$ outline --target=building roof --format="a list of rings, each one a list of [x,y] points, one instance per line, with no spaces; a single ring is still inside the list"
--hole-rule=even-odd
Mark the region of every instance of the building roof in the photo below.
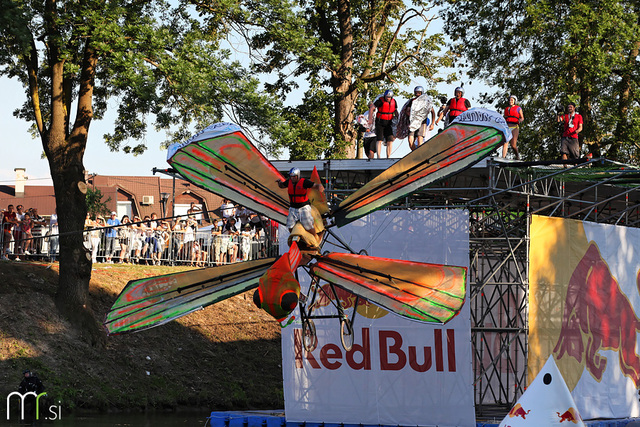
[[[93,187],[100,190],[108,209],[116,211],[118,202],[130,201],[132,206],[132,213],[143,217],[155,213],[161,218],[163,213],[162,198],[162,192],[168,195],[165,208],[165,217],[170,217],[173,210],[173,203],[174,195],[173,190],[174,180],[170,178],[163,178],[159,176],[106,176],[93,174],[87,176],[87,183],[89,187]],[[27,209],[32,208],[37,208],[40,215],[49,215],[53,213],[56,206],[54,190],[53,186],[24,186],[24,196],[17,197],[15,193],[15,186],[0,185],[0,208],[5,209],[10,204],[16,205],[21,204]],[[202,206],[205,221],[221,217],[219,208],[222,203],[222,198],[181,179],[175,179],[175,205],[188,205],[192,202]]]

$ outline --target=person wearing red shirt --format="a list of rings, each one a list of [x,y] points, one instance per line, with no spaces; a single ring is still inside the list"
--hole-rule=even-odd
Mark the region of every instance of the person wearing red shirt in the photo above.
[[[19,223],[16,216],[16,212],[14,212],[14,205],[10,204],[7,209],[8,210],[3,212],[2,224],[3,232],[3,247],[2,260],[8,260],[7,253],[9,246],[11,242],[12,234],[12,228]]]
[[[509,143],[514,151],[516,160],[520,159],[519,153],[517,147],[517,142],[519,131],[519,124],[521,124],[524,119],[521,107],[516,105],[517,99],[515,95],[510,95],[509,100],[509,106],[505,108],[504,117],[510,130],[512,131],[512,138],[510,141],[503,143],[502,156],[504,159],[507,155]]]
[[[560,151],[562,156],[562,160],[573,159],[578,159],[580,155],[580,149],[578,135],[583,129],[583,120],[580,114],[576,113],[576,107],[574,103],[569,103],[567,108],[568,114],[558,114],[557,121],[563,123],[563,129],[561,139],[561,147]]]

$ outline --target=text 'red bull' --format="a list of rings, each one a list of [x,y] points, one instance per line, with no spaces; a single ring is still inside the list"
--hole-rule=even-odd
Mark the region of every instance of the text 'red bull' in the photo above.
[[[436,372],[445,372],[445,359],[448,372],[456,372],[455,333],[453,329],[446,329],[446,345],[443,341],[443,329],[434,329],[434,345],[419,347],[411,345],[405,345],[403,337],[399,332],[391,330],[379,330],[377,344],[381,371],[398,371],[404,369],[408,366],[416,372],[427,372],[435,366]],[[337,370],[345,364],[353,370],[372,370],[372,348],[369,328],[361,328],[361,344],[355,343],[350,351],[346,352],[337,344],[329,343],[311,352],[306,351],[302,345],[302,329],[294,329],[294,340],[295,362],[296,368],[301,369],[306,365],[313,369],[320,369]],[[445,358],[444,349],[445,344],[447,349]]]

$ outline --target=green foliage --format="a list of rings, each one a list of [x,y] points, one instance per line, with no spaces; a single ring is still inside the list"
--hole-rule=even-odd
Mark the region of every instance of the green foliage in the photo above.
[[[26,88],[26,102],[16,115],[30,121],[36,120],[36,115],[42,113],[45,125],[51,118],[51,69],[53,60],[63,59],[67,106],[71,111],[71,101],[88,88],[80,88],[81,73],[88,48],[95,49],[98,56],[92,90],[93,118],[103,119],[109,105],[117,105],[117,116],[113,132],[104,135],[104,140],[112,150],[138,154],[147,149],[143,141],[150,126],[168,131],[167,144],[183,140],[208,124],[222,119],[225,114],[241,125],[257,129],[260,135],[267,135],[273,129],[283,132],[281,114],[272,114],[282,107],[279,99],[259,92],[260,82],[236,61],[230,61],[230,52],[219,48],[219,31],[214,33],[203,27],[186,5],[174,6],[167,2],[111,1],[65,2],[64,6],[51,2],[56,13],[52,13],[37,2],[22,0],[0,0],[0,74],[20,79]],[[57,59],[47,55],[45,42],[50,48],[54,40],[59,51]],[[29,83],[39,96],[36,100],[29,92]],[[29,81],[30,73],[35,73],[38,87],[34,87],[34,80]],[[41,23],[52,20],[50,27]]]
[[[556,108],[575,101],[585,121],[581,141],[589,145],[589,151],[617,160],[635,163],[640,161],[637,142],[640,131],[638,92],[640,81],[638,50],[640,46],[640,8],[637,2],[610,0],[599,1],[587,0],[582,1],[548,0],[543,1],[523,0],[504,2],[497,0],[477,0],[462,2],[451,0],[441,0],[446,22],[445,30],[453,39],[455,50],[461,52],[460,64],[468,65],[471,78],[480,78],[501,89],[496,93],[486,94],[483,101],[494,104],[500,111],[507,105],[507,96],[511,93],[516,94],[524,111],[525,123],[520,133],[521,151],[529,158],[554,158],[558,156],[559,136],[556,119]]]
[[[373,99],[387,86],[395,87],[396,91],[410,83],[412,79],[425,79],[423,86],[434,88],[439,68],[451,64],[450,56],[440,53],[444,43],[442,34],[426,35],[432,11],[430,2],[420,0],[400,2],[396,0],[369,1],[315,0],[238,0],[226,17],[230,26],[247,40],[253,60],[253,70],[270,76],[264,88],[276,98],[284,97],[299,87],[299,82],[303,80],[310,84],[304,95],[285,111],[283,117],[292,128],[283,133],[271,133],[278,146],[287,147],[292,158],[343,157],[351,154],[355,143],[354,110],[363,111],[369,99]],[[193,0],[207,21],[210,29],[219,21],[217,2]]]
[[[98,216],[103,216],[104,218],[108,218],[110,214],[110,211],[106,204],[111,201],[111,197],[109,197],[103,201],[104,196],[99,189],[91,187],[87,187],[86,200],[87,211],[90,215],[90,217],[95,219]]]

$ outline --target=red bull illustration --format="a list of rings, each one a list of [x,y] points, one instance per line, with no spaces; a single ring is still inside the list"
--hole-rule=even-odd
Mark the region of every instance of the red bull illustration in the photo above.
[[[511,410],[508,415],[508,416],[512,418],[515,417],[521,417],[522,419],[526,419],[526,416],[532,411],[530,410],[525,411],[522,406],[518,402]]]
[[[569,422],[576,424],[578,423],[578,419],[580,419],[580,416],[575,408],[572,407],[563,413],[561,415],[560,412],[556,412],[556,413],[559,418],[560,423],[562,423],[566,421]]]
[[[598,353],[601,349],[618,351],[620,368],[623,374],[632,380],[637,388],[640,388],[640,358],[636,352],[637,339],[636,335],[640,328],[640,321],[626,295],[621,291],[620,287],[600,253],[597,245],[592,242],[571,276],[567,291],[561,330],[558,340],[553,352],[558,361],[568,355],[585,366],[588,372],[598,381],[602,380],[603,374],[607,366],[607,358]],[[637,279],[637,286],[640,286],[640,275]]]

